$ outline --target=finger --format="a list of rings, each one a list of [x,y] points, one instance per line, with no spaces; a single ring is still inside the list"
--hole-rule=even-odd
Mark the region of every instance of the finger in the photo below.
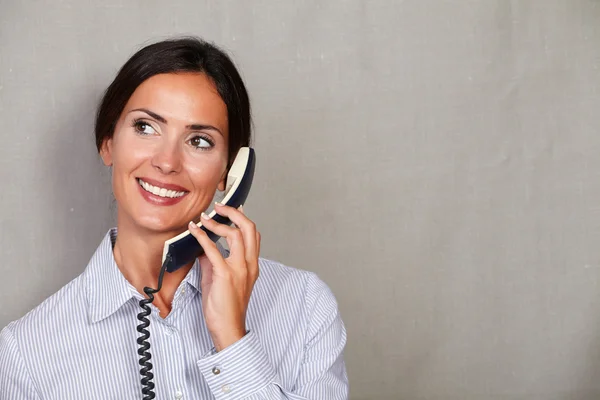
[[[226,206],[216,202],[215,211],[219,214],[228,218],[237,226],[242,233],[245,246],[245,256],[246,261],[255,263],[258,257],[258,253],[256,243],[256,226],[253,221],[252,221],[245,216],[242,211],[229,206]]]
[[[209,230],[222,237],[226,237],[229,235],[231,235],[236,228],[235,227],[220,223],[209,217],[204,213],[201,214],[201,219],[200,223]]]
[[[209,287],[212,283],[212,278],[213,268],[212,264],[205,253],[203,255],[199,257],[200,268],[201,274],[201,288],[205,288]]]
[[[256,245],[258,253],[259,255],[260,253],[261,235],[257,230],[256,237]]]
[[[243,206],[241,204],[238,208],[238,209],[241,213],[245,215],[243,210]],[[236,224],[232,222],[232,224],[231,225],[236,228],[239,228]]]
[[[255,234],[255,254],[253,254],[254,250],[249,246],[245,246],[247,247],[246,260],[248,275],[251,279],[252,283],[254,283],[258,277],[259,271],[258,257],[260,253],[260,233],[257,231],[255,226],[253,227]],[[243,205],[238,206],[238,210],[241,214],[245,216]],[[247,240],[247,234],[244,240],[246,243],[250,243],[251,238]],[[219,206],[221,204],[216,204],[215,208]],[[254,224],[250,219],[249,221]]]
[[[194,222],[190,222],[188,226],[191,234],[197,239],[199,243],[202,247],[206,256],[212,265],[212,273],[218,273],[224,269],[228,269],[227,264],[218,249],[216,245],[208,236],[206,232],[198,227]]]
[[[240,230],[224,224],[219,223],[213,219],[209,218],[206,214],[202,213],[201,218],[201,223],[207,229],[222,237],[226,238],[230,251],[230,257],[234,260],[239,261],[245,259],[245,250],[243,234]]]
[[[248,268],[249,268],[249,274],[254,278],[255,282],[259,275],[259,268],[258,257],[255,264],[251,264]],[[256,231],[256,242],[257,254],[260,254],[260,245],[261,237],[260,232]]]
[[[256,231],[256,236],[255,234],[256,242],[256,262],[254,263],[250,263],[248,268],[249,270],[249,274],[253,279],[255,282],[259,275],[259,268],[258,257],[260,254],[260,248],[261,236],[257,229]],[[243,205],[239,205],[238,209],[241,213],[245,215],[244,208],[243,210]]]

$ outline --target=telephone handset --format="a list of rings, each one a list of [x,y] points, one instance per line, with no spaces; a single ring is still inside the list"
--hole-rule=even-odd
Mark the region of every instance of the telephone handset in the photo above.
[[[165,271],[172,272],[193,261],[204,252],[197,239],[187,230],[179,235],[166,241],[163,248],[162,265],[159,276],[157,290],[146,286],[144,290],[148,298],[140,300],[139,304],[143,311],[139,313],[137,317],[140,322],[136,329],[141,335],[137,338],[139,359],[143,399],[150,400],[155,398],[151,359],[149,338],[151,333],[147,330],[150,324],[148,317],[152,313],[149,304],[154,301],[154,296],[161,288]],[[237,208],[243,204],[248,196],[253,179],[255,167],[255,154],[253,149],[249,147],[241,147],[227,175],[225,195],[221,202],[222,204]],[[229,218],[217,214],[214,209],[208,216],[219,223],[231,225]],[[201,227],[215,243],[220,237],[208,230],[201,223],[197,223]]]
[[[239,151],[228,173],[226,183],[225,196],[221,202],[222,204],[237,208],[244,203],[249,193],[253,178],[255,166],[255,157],[254,150],[249,147],[242,147]],[[193,261],[198,257],[203,254],[203,250],[196,238],[192,236],[189,230],[165,242],[162,261],[168,272],[172,272]],[[227,218],[218,214],[213,210],[208,216],[219,223],[231,225],[231,221]],[[198,226],[206,232],[211,239],[216,242],[220,237],[198,223]]]

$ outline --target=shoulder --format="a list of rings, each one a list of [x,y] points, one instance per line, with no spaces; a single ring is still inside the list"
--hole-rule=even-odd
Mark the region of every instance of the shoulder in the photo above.
[[[264,284],[283,284],[290,283],[294,285],[299,285],[305,288],[309,297],[324,292],[330,292],[329,288],[325,282],[314,272],[288,266],[276,261],[264,258],[259,258],[259,279],[262,279]]]
[[[54,329],[60,329],[62,324],[72,318],[76,318],[77,313],[84,310],[85,296],[83,296],[85,289],[85,275],[83,274],[75,278],[22,317],[8,324],[5,329],[10,331],[17,342],[28,339],[28,335],[35,335],[41,332],[50,332],[59,333]]]
[[[77,309],[85,309],[82,305],[85,301],[84,296],[80,296],[82,289],[82,276],[80,275],[21,318],[11,322],[0,332],[0,387],[7,385],[10,393],[29,393],[28,398],[38,398],[34,393],[35,372],[40,360],[44,360],[44,355],[57,350],[59,341],[65,337],[70,325],[75,318],[81,318],[77,314]]]
[[[259,276],[255,288],[259,293],[277,298],[289,304],[298,303],[307,311],[313,311],[317,308],[321,309],[326,308],[330,310],[337,309],[337,302],[335,297],[329,286],[314,272],[288,266],[276,261],[260,258],[259,261]]]
[[[314,272],[290,267],[275,261],[261,258],[259,262],[259,276],[252,295],[253,313],[257,320],[265,321],[280,326],[278,335],[283,335],[285,330],[282,326],[293,327],[292,331],[303,335],[303,343],[309,345],[325,335],[329,335],[329,340],[337,345],[344,346],[346,338],[346,330],[340,314],[337,300],[329,286]]]

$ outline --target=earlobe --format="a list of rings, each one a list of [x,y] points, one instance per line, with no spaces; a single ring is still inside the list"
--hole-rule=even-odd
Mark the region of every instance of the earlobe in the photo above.
[[[228,174],[228,170],[226,169],[222,176],[221,180],[216,188],[220,191],[224,191],[226,187],[226,179]]]
[[[224,177],[219,183],[217,189],[220,191],[224,191],[226,186],[226,180]]]
[[[100,155],[102,159],[104,164],[107,166],[112,166],[113,162],[112,157],[112,138],[108,139],[105,139],[103,143],[100,151]]]

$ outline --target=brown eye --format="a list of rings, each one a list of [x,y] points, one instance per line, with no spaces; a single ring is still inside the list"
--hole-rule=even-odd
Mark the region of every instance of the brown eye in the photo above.
[[[194,138],[190,139],[190,144],[196,148],[201,149],[208,149],[212,147],[213,147],[213,143],[209,140],[209,138],[201,136],[195,136]]]
[[[153,127],[149,124],[143,121],[134,121],[134,127],[139,134],[146,135],[151,135],[155,133],[157,133],[156,132]]]

